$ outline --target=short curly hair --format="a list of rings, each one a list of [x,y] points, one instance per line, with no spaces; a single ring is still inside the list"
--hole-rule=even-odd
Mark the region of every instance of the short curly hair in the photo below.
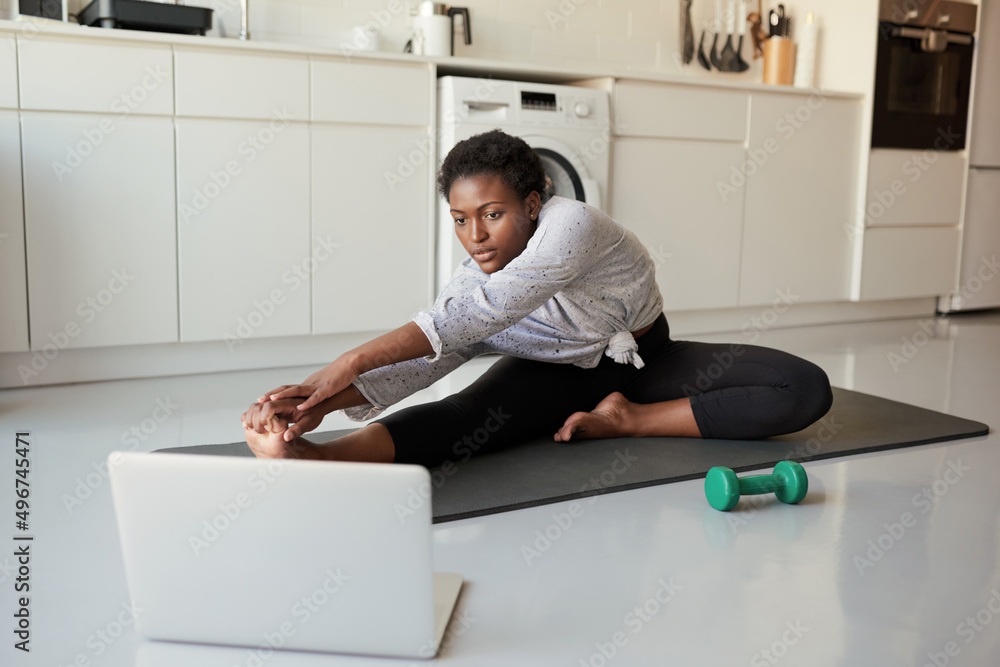
[[[546,176],[544,167],[537,153],[521,138],[509,135],[497,128],[471,137],[456,144],[443,161],[437,180],[439,193],[447,202],[453,184],[456,180],[485,174],[497,176],[523,200],[533,191],[537,191],[544,199],[546,192]]]

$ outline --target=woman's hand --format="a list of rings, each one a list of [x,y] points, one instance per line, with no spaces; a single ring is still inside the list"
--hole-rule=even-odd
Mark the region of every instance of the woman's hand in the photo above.
[[[294,407],[304,413],[325,400],[335,395],[352,384],[358,374],[342,356],[324,368],[309,376],[303,383],[296,385],[284,385],[257,399],[259,403],[298,397],[307,398]]]
[[[291,398],[252,404],[241,417],[245,429],[253,430],[256,434],[282,433],[282,437],[288,442],[318,427],[327,411],[321,406],[305,411],[298,410],[296,406],[300,401],[296,398]]]
[[[253,430],[258,433],[281,432],[287,428],[288,419],[283,419],[279,412],[283,406],[279,404],[265,403],[254,403],[240,416],[244,428]]]
[[[257,458],[270,458],[321,459],[319,449],[312,443],[302,438],[292,438],[286,441],[285,437],[287,424],[283,419],[275,418],[269,424],[269,428],[262,435],[245,423],[245,436],[249,447]]]
[[[341,355],[333,362],[296,385],[283,385],[257,399],[257,405],[290,399],[297,399],[274,407],[274,412],[263,415],[264,422],[256,421],[257,415],[244,414],[244,424],[250,419],[251,428],[259,435],[263,433],[261,424],[272,417],[279,417],[295,424],[285,430],[283,437],[289,441],[318,426],[325,414],[336,410],[370,403],[352,383],[362,372],[404,361],[433,354],[433,348],[429,340],[417,324],[412,321],[405,325]]]

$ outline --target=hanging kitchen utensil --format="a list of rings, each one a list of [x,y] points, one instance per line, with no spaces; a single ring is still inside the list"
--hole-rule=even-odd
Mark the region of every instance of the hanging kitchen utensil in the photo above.
[[[764,17],[762,5],[762,0],[758,0],[758,7],[756,12],[750,14],[747,19],[751,24],[751,35],[753,43],[753,49],[754,53],[753,58],[755,61],[763,56],[763,49],[764,43],[768,38],[768,34],[763,25]]]
[[[750,24],[750,33],[753,45],[753,60],[759,59],[763,54],[763,44],[768,38],[767,34],[764,29],[761,15],[758,11],[748,14],[747,20]]]
[[[715,0],[715,6],[716,12],[714,26],[715,33],[713,37],[712,47],[710,55],[710,62],[715,68],[721,71],[721,63],[718,48],[718,39],[722,29],[722,0]]]
[[[736,51],[736,60],[734,64],[734,71],[739,72],[743,72],[749,69],[750,65],[742,58],[742,52],[744,37],[746,30],[747,17],[746,12],[746,0],[739,0],[738,11],[737,10],[736,20],[738,24],[738,45]]]
[[[681,41],[682,49],[682,63],[689,64],[693,59],[695,50],[694,46],[693,29],[691,19],[691,8],[693,0],[683,0],[681,21],[682,31]]]
[[[720,54],[720,62],[719,67],[720,71],[730,72],[735,71],[734,68],[736,61],[736,53],[733,47],[732,39],[735,26],[735,0],[727,0],[726,27],[727,31],[726,42]]]
[[[705,51],[704,46],[706,30],[703,30],[701,36],[697,53],[698,62],[707,70],[711,70],[711,65]]]

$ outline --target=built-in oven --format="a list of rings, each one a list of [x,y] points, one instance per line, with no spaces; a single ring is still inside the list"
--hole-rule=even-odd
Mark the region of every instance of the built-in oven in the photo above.
[[[960,150],[965,147],[977,12],[977,6],[971,3],[945,0],[881,0],[876,72],[873,104],[872,147],[917,149]]]

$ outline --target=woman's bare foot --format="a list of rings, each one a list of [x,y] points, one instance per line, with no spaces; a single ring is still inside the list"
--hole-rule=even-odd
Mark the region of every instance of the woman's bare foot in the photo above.
[[[302,438],[296,438],[286,443],[283,437],[287,424],[281,419],[282,426],[274,430],[261,434],[250,428],[245,428],[245,435],[248,445],[257,458],[282,458],[313,459],[318,458],[315,445]]]
[[[620,392],[613,392],[606,397],[590,412],[576,412],[566,419],[565,423],[554,436],[555,441],[565,442],[574,439],[612,438],[631,436],[630,427],[630,414],[629,407],[633,404]]]

